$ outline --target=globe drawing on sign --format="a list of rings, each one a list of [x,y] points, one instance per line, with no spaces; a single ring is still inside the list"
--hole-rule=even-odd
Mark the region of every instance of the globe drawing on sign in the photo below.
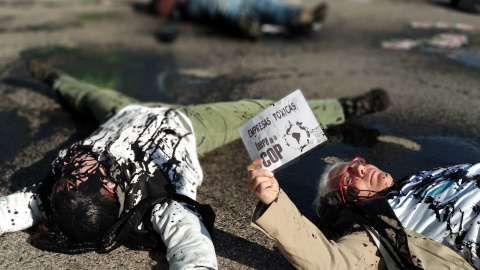
[[[289,126],[287,127],[286,132],[283,137],[287,145],[290,147],[301,151],[310,144],[311,140],[310,136],[311,136],[310,132],[307,127],[303,127],[302,122],[297,122],[293,124],[289,122]]]

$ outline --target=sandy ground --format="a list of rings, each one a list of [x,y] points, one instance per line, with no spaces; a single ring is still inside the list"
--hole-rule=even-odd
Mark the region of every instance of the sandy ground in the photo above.
[[[96,124],[65,111],[55,100],[50,88],[29,78],[24,68],[25,55],[30,49],[48,46],[60,46],[69,48],[125,50],[163,55],[180,71],[205,77],[223,78],[202,91],[203,101],[236,100],[242,98],[259,98],[278,99],[300,87],[307,98],[332,98],[359,94],[373,87],[382,87],[388,90],[395,105],[385,112],[357,120],[364,126],[379,129],[382,134],[379,144],[372,148],[355,147],[342,144],[324,150],[319,158],[351,157],[357,152],[399,174],[413,173],[419,169],[461,162],[476,162],[479,157],[480,84],[478,69],[464,64],[450,53],[427,54],[416,51],[387,51],[380,48],[381,41],[397,37],[414,37],[431,36],[433,32],[409,29],[408,23],[415,20],[457,22],[472,24],[480,29],[479,16],[451,9],[444,1],[331,0],[329,14],[322,31],[302,38],[268,37],[258,42],[241,39],[209,27],[186,22],[179,23],[180,35],[174,43],[161,43],[154,36],[162,21],[140,11],[148,1],[44,0],[0,0],[0,150],[0,194],[6,194],[37,181],[44,175],[58,150],[85,136]],[[220,269],[292,269],[275,246],[274,242],[249,226],[249,216],[256,201],[247,191],[245,185],[245,167],[250,160],[240,141],[236,141],[201,158],[206,180],[199,191],[199,201],[212,204],[217,214],[216,230],[213,237]],[[78,255],[55,254],[35,249],[26,242],[31,231],[4,234],[0,238],[0,269],[168,269],[164,251],[145,252],[121,248],[105,255],[93,253]],[[480,50],[479,30],[469,33],[468,51],[479,54]],[[304,6],[313,6],[315,1],[303,1]],[[180,96],[178,100],[189,101],[188,96]]]

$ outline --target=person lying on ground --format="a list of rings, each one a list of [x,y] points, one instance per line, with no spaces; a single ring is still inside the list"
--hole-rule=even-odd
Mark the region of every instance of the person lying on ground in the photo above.
[[[354,176],[354,182],[350,183],[351,187],[344,188],[350,193],[345,193],[337,187],[328,185],[328,179],[337,176],[352,167],[345,161],[336,163],[327,167],[319,183],[318,194],[314,204],[319,217],[323,216],[332,210],[343,206],[343,200],[334,199],[338,189],[346,196],[353,196],[346,201],[357,201],[363,197],[368,198],[385,195],[396,216],[405,228],[415,231],[449,247],[465,259],[476,268],[480,268],[480,261],[478,255],[479,242],[477,238],[480,227],[480,216],[478,210],[480,203],[480,191],[477,182],[480,177],[480,164],[462,164],[429,170],[406,176],[398,181],[390,188],[365,194],[366,188],[361,186],[361,182],[365,177],[373,180],[369,183],[374,183],[377,177],[382,177],[382,171],[370,164],[365,164],[365,160],[358,157],[354,163],[361,164],[345,173]],[[327,222],[320,225],[327,231],[332,228],[332,224]]]
[[[441,239],[432,240],[427,234],[434,236],[443,229],[447,235],[451,232],[447,224],[460,218],[451,213],[452,208],[445,207],[445,212],[441,213],[439,204],[461,206],[468,212],[469,204],[459,205],[453,192],[457,187],[475,196],[479,188],[473,188],[478,177],[479,163],[474,166],[466,165],[428,172],[419,173],[416,177],[408,178],[403,184],[396,185],[391,175],[370,164],[366,164],[365,159],[356,157],[349,163],[340,162],[327,167],[320,180],[318,195],[315,203],[320,223],[318,227],[302,215],[280,187],[273,173],[265,169],[256,169],[262,160],[256,159],[247,167],[248,177],[247,187],[260,201],[252,214],[252,226],[260,230],[275,240],[281,252],[297,269],[475,269],[461,256],[466,256],[463,250],[455,251],[440,242],[446,242]],[[420,206],[420,194],[430,196],[439,196],[434,199],[436,206],[433,210],[448,220],[431,218],[423,215],[428,213],[428,206]],[[462,185],[466,175],[471,175],[474,171],[476,175],[470,182],[469,187]],[[470,229],[463,228],[470,233],[477,234],[472,223]],[[438,183],[443,183],[443,188],[438,189]],[[411,205],[416,205],[420,208],[416,211]],[[445,178],[438,178],[438,173],[443,174]],[[426,176],[424,180],[419,180],[418,176]],[[450,236],[440,235],[447,240]],[[387,200],[386,194],[393,196]],[[431,197],[425,203],[431,203]],[[467,220],[479,218],[468,217]],[[404,226],[403,220],[410,228]],[[468,195],[457,195],[464,198]],[[405,210],[405,204],[410,205]]]
[[[149,6],[152,13],[160,15],[166,18],[176,18],[180,17],[196,21],[211,23],[238,31],[253,39],[258,39],[263,36],[262,25],[266,24],[270,24],[278,26],[287,27],[289,32],[293,33],[304,34],[316,30],[321,24],[325,18],[327,10],[327,4],[321,3],[313,8],[305,8],[293,5],[276,0],[153,0]]]
[[[32,76],[52,87],[61,102],[79,112],[96,119],[100,125],[91,135],[60,151],[47,176],[38,184],[0,198],[0,234],[22,230],[40,223],[38,232],[29,238],[29,242],[39,249],[70,254],[94,251],[101,253],[109,252],[122,245],[137,249],[151,249],[165,246],[167,259],[171,269],[194,267],[208,269],[217,269],[217,261],[211,235],[215,216],[211,207],[196,202],[197,189],[201,184],[204,176],[197,157],[241,137],[237,131],[238,127],[274,102],[267,100],[246,100],[185,106],[173,104],[141,102],[111,89],[104,89],[79,81],[36,60],[27,62],[27,69]],[[379,90],[352,98],[308,101],[319,121],[326,126],[341,124],[347,118],[386,109],[388,94]]]
[[[480,0],[451,0],[450,3],[454,8],[457,8],[464,11],[480,14]]]

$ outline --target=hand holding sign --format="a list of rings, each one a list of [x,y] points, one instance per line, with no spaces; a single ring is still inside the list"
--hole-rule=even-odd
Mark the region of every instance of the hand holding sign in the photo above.
[[[262,203],[266,205],[270,205],[277,197],[279,192],[279,186],[278,182],[274,176],[272,172],[266,169],[256,169],[262,163],[263,159],[256,159],[251,162],[247,167],[248,177],[248,181],[247,186],[250,191],[253,194],[262,201]]]
[[[327,138],[308,105],[300,90],[296,91],[282,99],[252,118],[238,129],[242,139],[252,159],[263,158],[262,167],[273,171],[302,156],[325,143]]]

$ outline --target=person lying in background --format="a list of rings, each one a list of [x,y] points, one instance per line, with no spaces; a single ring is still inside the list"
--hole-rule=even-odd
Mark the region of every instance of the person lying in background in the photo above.
[[[149,6],[151,12],[159,15],[165,18],[184,18],[195,21],[204,22],[227,28],[237,31],[254,40],[262,38],[263,34],[262,25],[269,24],[287,28],[289,33],[294,34],[305,34],[317,30],[321,25],[326,16],[327,10],[327,4],[321,3],[312,8],[305,8],[274,0],[153,0]]]

